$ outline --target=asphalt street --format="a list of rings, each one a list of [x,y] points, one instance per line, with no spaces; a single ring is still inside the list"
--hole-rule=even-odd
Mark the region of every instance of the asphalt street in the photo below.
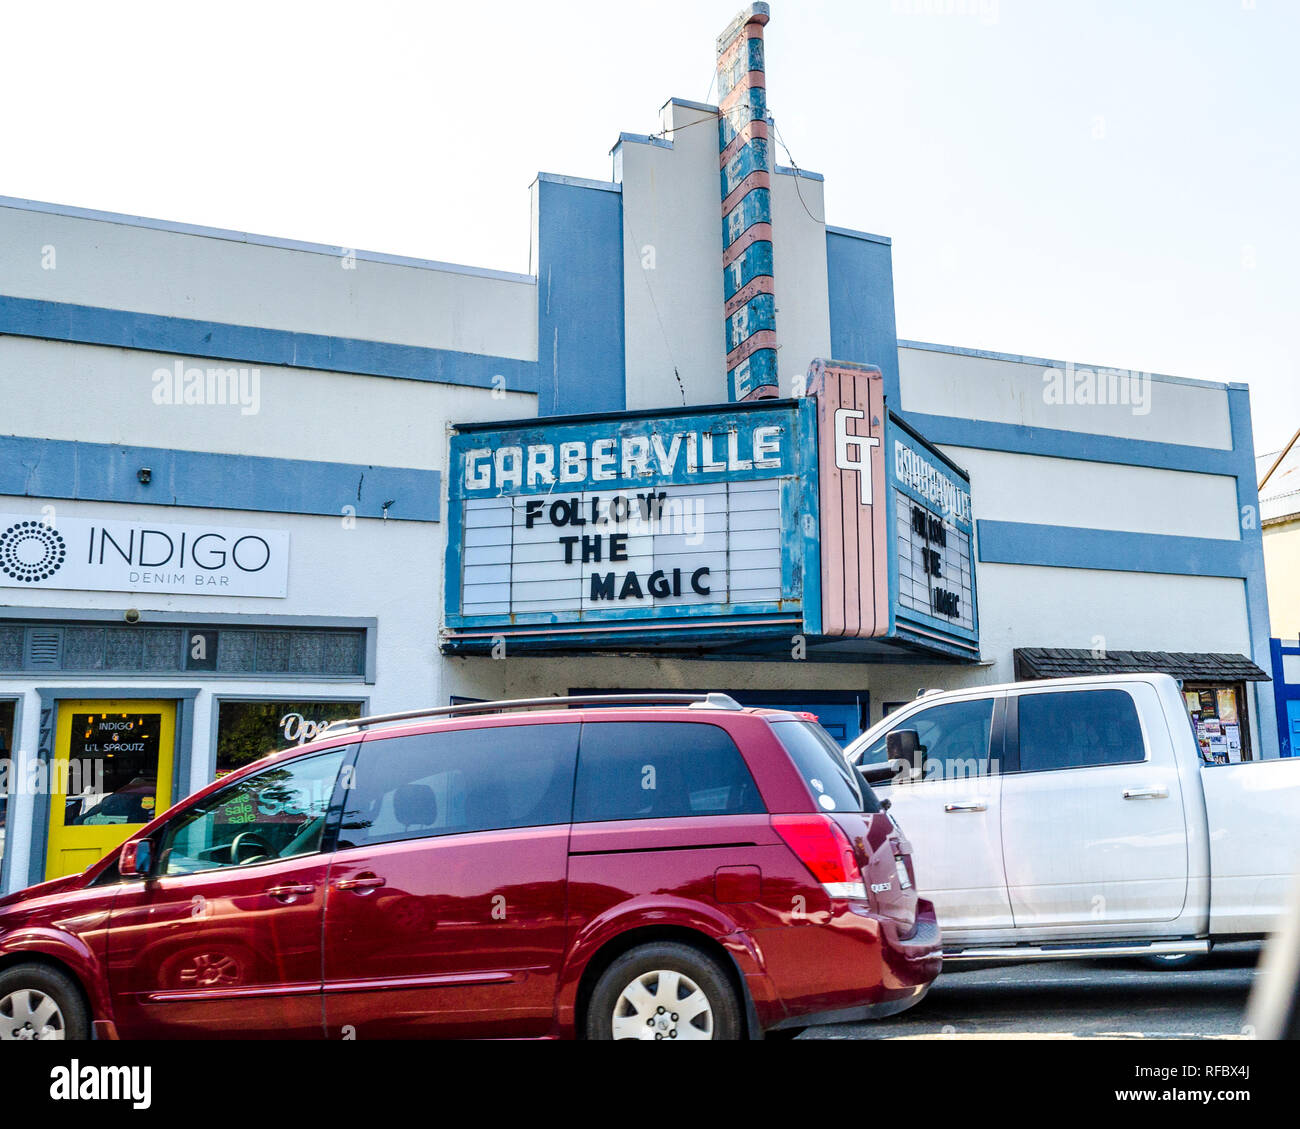
[[[925,1000],[910,1011],[886,1020],[812,1028],[801,1039],[964,1038],[1248,1038],[1243,1016],[1259,953],[1259,945],[1229,945],[1212,953],[1206,966],[1182,971],[1157,971],[1131,960],[1044,962],[965,969],[953,965],[938,978]]]

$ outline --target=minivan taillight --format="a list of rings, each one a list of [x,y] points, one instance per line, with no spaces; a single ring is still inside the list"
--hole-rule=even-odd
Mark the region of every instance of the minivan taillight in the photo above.
[[[772,826],[795,854],[821,884],[830,897],[867,899],[866,886],[851,844],[839,825],[828,816],[817,814],[800,815],[776,815],[771,817]]]

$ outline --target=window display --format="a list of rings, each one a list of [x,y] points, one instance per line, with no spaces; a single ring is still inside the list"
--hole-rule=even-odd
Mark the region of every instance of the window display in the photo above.
[[[218,778],[271,753],[305,743],[318,737],[331,722],[361,716],[365,703],[355,700],[221,700],[218,706],[216,772]]]
[[[1183,694],[1203,758],[1210,763],[1237,763],[1252,760],[1244,684],[1218,685],[1212,684],[1184,683]]]

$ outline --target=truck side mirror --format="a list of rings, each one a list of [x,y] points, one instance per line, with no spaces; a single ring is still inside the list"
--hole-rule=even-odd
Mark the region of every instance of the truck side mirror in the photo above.
[[[119,854],[118,865],[119,874],[125,877],[148,877],[152,868],[152,842],[148,839],[129,841],[123,845]]]
[[[921,779],[924,773],[926,747],[920,743],[918,731],[901,729],[890,732],[886,739],[887,755],[890,761],[900,761],[905,763],[910,771],[898,777],[900,782],[909,778],[913,780]]]
[[[860,774],[868,784],[875,785],[892,784],[904,779],[911,773],[911,766],[905,761],[898,759],[891,759],[883,763],[857,766]]]

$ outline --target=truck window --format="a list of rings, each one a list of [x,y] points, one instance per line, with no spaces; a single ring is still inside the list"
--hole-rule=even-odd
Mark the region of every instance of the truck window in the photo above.
[[[1018,700],[1020,770],[1026,772],[1043,771],[1142,762],[1146,753],[1135,704],[1131,696],[1123,690],[1081,690],[1064,692],[1022,694]]]
[[[939,779],[950,780],[984,776],[990,772],[989,753],[994,701],[991,697],[936,705],[913,714],[890,728],[863,753],[860,764],[884,764],[888,758],[888,738],[890,733],[901,730],[915,730],[919,743],[925,750],[925,780]]]

